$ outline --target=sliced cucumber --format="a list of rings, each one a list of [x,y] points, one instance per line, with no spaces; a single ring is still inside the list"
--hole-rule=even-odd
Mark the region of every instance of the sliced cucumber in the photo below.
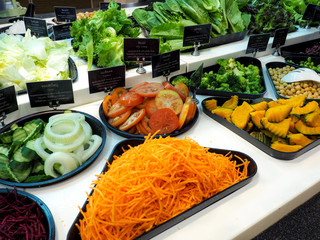
[[[33,159],[28,157],[28,158],[23,156],[22,151],[23,147],[21,147],[16,151],[15,151],[11,160],[9,164],[9,165],[12,170],[16,170],[21,172],[21,171],[29,169],[29,167],[32,167],[32,161]]]
[[[9,163],[9,159],[5,154],[1,153],[0,154],[0,163],[3,163],[8,164]]]
[[[40,174],[38,175],[32,175],[27,177],[24,181],[24,183],[28,183],[39,182],[49,180],[54,178],[52,177],[44,174]]]
[[[14,141],[18,141],[23,142],[27,136],[27,132],[22,128],[24,127],[19,127],[15,129],[13,133],[12,139],[13,143]]]
[[[12,130],[8,130],[8,131],[1,133],[0,134],[0,141],[5,144],[9,144],[12,143],[12,136],[14,131]]]
[[[27,168],[22,169],[24,170],[14,169],[11,168],[11,170],[13,174],[18,181],[19,182],[23,182],[30,174],[32,170],[32,165],[31,165]]]
[[[21,153],[23,157],[30,159],[37,159],[39,157],[35,150],[35,139],[31,140],[29,140],[22,148]]]
[[[7,165],[9,164],[1,163],[0,164],[0,178],[6,180],[10,180],[15,182],[19,182],[18,178],[13,174],[9,166]]]
[[[24,143],[25,143],[32,139],[36,138],[36,137],[41,131],[43,129],[44,123],[41,119],[36,119],[36,120],[26,123],[23,128],[26,132],[27,133],[27,137],[24,139]]]
[[[44,165],[41,161],[37,160],[34,162],[34,163],[32,171],[32,174],[44,174]]]
[[[10,145],[2,144],[0,144],[0,153],[4,154],[4,155],[8,156],[9,148],[10,150]]]

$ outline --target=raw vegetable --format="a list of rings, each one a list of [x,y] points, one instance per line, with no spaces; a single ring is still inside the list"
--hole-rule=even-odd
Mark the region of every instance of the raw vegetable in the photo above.
[[[140,28],[133,27],[133,23],[131,19],[127,18],[125,10],[118,10],[119,5],[115,1],[111,0],[106,11],[102,10],[96,11],[91,18],[82,18],[73,22],[71,28],[71,36],[74,37],[72,45],[77,51],[78,56],[87,60],[88,62],[88,70],[91,70],[93,62],[99,67],[110,67],[124,64],[123,59],[123,37],[129,37],[134,38],[139,36],[140,32]]]
[[[305,97],[300,95],[289,99],[279,99],[276,101],[265,102],[265,101],[255,104],[251,104],[245,100],[239,101],[238,106],[234,109],[225,107],[217,106],[217,100],[213,98],[205,100],[204,107],[213,114],[216,114],[232,123],[247,132],[251,135],[271,148],[279,151],[288,152],[297,151],[316,140],[320,138],[320,123],[315,123],[320,117],[319,103],[313,101],[305,104]],[[234,96],[220,105],[224,105],[234,97]],[[246,108],[239,111],[242,108],[244,104]],[[249,120],[248,117],[248,111],[249,113]]]
[[[102,140],[100,136],[92,134],[92,128],[85,120],[85,116],[80,113],[65,112],[67,113],[52,115],[46,124],[42,119],[35,119],[25,123],[23,126],[15,126],[15,130],[9,130],[5,135],[12,135],[11,142],[1,143],[0,151],[9,161],[0,160],[0,178],[11,181],[20,182],[26,182],[41,181],[58,177],[74,170],[83,164],[94,154],[101,144]]]
[[[25,196],[18,195],[15,188],[11,190],[7,189],[7,193],[0,195],[0,221],[1,225],[0,232],[0,239],[35,239],[33,240],[42,239],[48,239],[48,234],[46,231],[46,220],[44,215],[37,204],[37,202],[31,200]]]
[[[52,41],[49,37],[41,38],[37,38],[31,35],[29,28],[24,37],[17,35],[0,34],[0,60],[1,64],[0,71],[0,87],[2,88],[13,85],[15,86],[16,91],[22,90],[26,89],[26,82],[31,82],[51,80],[70,79],[69,74],[69,70],[68,59],[71,53],[72,48],[68,46],[66,41]]]
[[[190,138],[181,139],[169,137],[156,139],[146,138],[144,143],[135,147],[131,147],[120,156],[116,156],[106,172],[98,175],[92,186],[93,192],[88,198],[85,211],[80,210],[83,217],[77,225],[81,239],[133,239],[198,204],[210,197],[246,178],[247,174],[249,161],[232,155],[223,155],[210,152]],[[242,163],[236,164],[236,157]]]

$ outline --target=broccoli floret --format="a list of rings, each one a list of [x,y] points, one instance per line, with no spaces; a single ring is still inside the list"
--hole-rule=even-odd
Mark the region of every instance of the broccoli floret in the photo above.
[[[219,59],[217,60],[217,64],[218,64],[226,69],[228,66],[228,59]]]
[[[230,89],[230,85],[227,83],[221,83],[220,87],[216,88],[216,90],[223,91],[228,91],[229,92],[233,90]]]
[[[174,85],[178,83],[179,82],[186,84],[187,86],[191,86],[192,84],[190,79],[185,76],[181,75],[180,75],[176,77],[172,80],[172,84]]]
[[[206,77],[202,77],[201,82],[199,88],[202,89],[209,89],[211,86],[210,78],[207,76]]]

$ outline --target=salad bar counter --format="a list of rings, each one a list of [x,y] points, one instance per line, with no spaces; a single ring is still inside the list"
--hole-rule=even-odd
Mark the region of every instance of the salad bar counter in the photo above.
[[[49,220],[44,221],[44,227],[50,236],[45,239],[96,239],[98,235],[105,239],[251,239],[320,191],[320,167],[318,159],[320,148],[320,85],[315,83],[283,83],[280,78],[297,68],[310,67],[317,71],[318,58],[314,56],[309,58],[275,55],[271,37],[264,52],[246,53],[249,35],[237,41],[200,48],[200,56],[192,56],[189,51],[181,51],[178,70],[163,76],[152,77],[153,66],[145,64],[146,74],[139,74],[135,66],[126,69],[124,86],[114,88],[110,91],[91,93],[88,71],[97,71],[102,60],[72,54],[72,39],[66,39],[62,45],[71,55],[65,57],[74,95],[74,102],[48,110],[49,107],[31,107],[25,88],[20,88],[17,96],[18,110],[7,115],[0,130],[0,186],[2,201],[5,194],[11,197],[27,196],[40,205],[41,211]],[[320,39],[320,31],[316,28],[309,29],[297,27],[296,31],[289,31],[284,48],[288,52],[289,46]],[[30,67],[25,61],[35,52],[31,53],[18,66]],[[130,16],[136,8],[129,8],[124,11]],[[150,17],[157,13],[140,11]],[[0,208],[0,221],[6,212]],[[127,21],[118,11],[117,18]],[[221,30],[222,26],[216,26],[214,34]],[[155,34],[163,33],[160,26]],[[107,47],[100,47],[102,55]],[[239,32],[246,29],[244,25],[239,28]],[[77,40],[83,52],[80,42],[82,35]],[[157,15],[163,6],[159,4]],[[108,35],[114,33],[108,27]],[[46,20],[55,25],[51,18]],[[229,31],[237,26],[230,25]]]

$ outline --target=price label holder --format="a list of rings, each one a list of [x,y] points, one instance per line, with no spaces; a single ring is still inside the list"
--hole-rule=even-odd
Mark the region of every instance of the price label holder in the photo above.
[[[71,33],[70,28],[72,24],[73,23],[67,23],[63,24],[55,25],[54,24],[53,29],[54,40],[61,40],[71,38],[70,31]]]
[[[176,50],[169,52],[152,56],[152,77],[154,78],[159,76],[163,76],[166,77],[166,81],[168,81],[168,77],[172,72],[180,70],[180,50]]]
[[[37,18],[27,17],[25,17],[23,18],[26,30],[29,29],[30,29],[32,35],[36,36],[37,37],[48,37],[48,30],[46,20],[41,19]]]
[[[18,110],[18,106],[17,102],[16,93],[14,86],[10,86],[5,88],[0,89],[0,129],[5,126],[4,121],[6,117],[6,115],[17,110]]]
[[[184,47],[190,46],[194,46],[194,51],[190,54],[193,56],[199,56],[200,54],[198,50],[201,44],[205,44],[209,43],[210,37],[211,28],[211,24],[199,24],[201,25],[187,26],[184,27],[183,44]]]
[[[275,33],[272,45],[272,48],[276,48],[276,50],[274,54],[272,55],[279,56],[280,56],[280,46],[283,46],[285,44],[287,36],[289,29],[290,28],[283,28],[275,30]]]
[[[49,80],[51,81],[35,82],[30,82],[26,84],[31,107],[35,107],[48,106],[56,110],[61,104],[65,104],[74,103],[74,98],[72,84],[72,80]]]
[[[125,65],[120,65],[122,66],[118,66],[107,68],[105,68],[88,71],[89,86],[89,90],[90,94],[103,91],[107,93],[110,93],[113,89],[117,87],[121,87],[125,86],[125,74],[126,70]]]
[[[262,34],[258,34],[252,35],[249,37],[248,46],[247,44],[246,54],[253,53],[253,57],[255,57],[257,52],[261,52],[266,50],[268,45],[269,40],[271,35],[270,33],[264,33]]]
[[[146,71],[143,66],[144,62],[149,61],[151,61],[151,57],[154,55],[159,54],[159,39],[157,38],[124,38],[124,61],[133,61],[138,62],[139,66],[136,72],[140,74],[146,73]]]
[[[304,13],[302,17],[302,20],[306,20],[307,22],[307,24],[305,28],[310,28],[309,24],[313,21],[315,14],[317,6],[318,5],[312,4],[308,4]]]
[[[99,2],[99,6],[100,10],[107,10],[109,5],[109,2]],[[121,3],[116,3],[119,5],[118,10],[121,10]]]
[[[76,8],[74,7],[67,7],[55,6],[54,9],[56,17],[57,22],[73,22],[77,19],[76,16]]]

